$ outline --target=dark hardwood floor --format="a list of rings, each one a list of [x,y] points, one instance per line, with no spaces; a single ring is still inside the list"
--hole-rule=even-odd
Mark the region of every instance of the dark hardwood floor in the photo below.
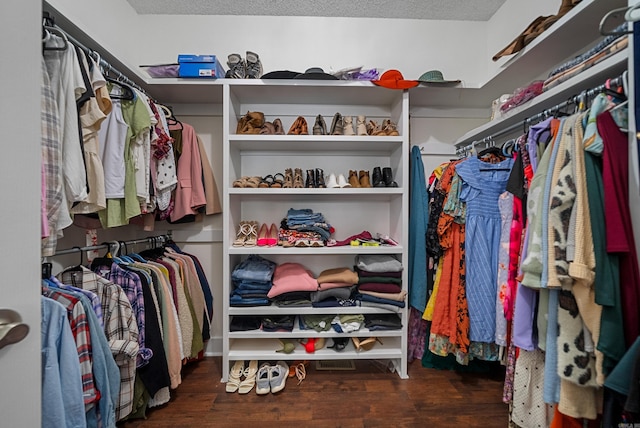
[[[123,428],[146,427],[162,428],[193,427],[385,427],[508,427],[507,406],[502,403],[503,371],[487,374],[474,374],[424,368],[419,360],[409,365],[409,379],[402,380],[396,374],[385,370],[380,363],[368,361],[356,361],[356,371],[316,370],[314,361],[309,362],[306,379],[299,385],[296,378],[289,378],[284,390],[276,394],[257,395],[254,390],[245,395],[225,392],[225,384],[220,383],[221,373],[221,358],[206,358],[205,360],[187,365],[183,370],[183,382],[172,394],[172,400],[164,406],[148,410],[146,420],[136,420],[118,424]]]

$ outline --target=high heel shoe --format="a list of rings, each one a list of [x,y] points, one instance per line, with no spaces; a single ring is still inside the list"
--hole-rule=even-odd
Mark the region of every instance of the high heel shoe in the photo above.
[[[364,351],[369,351],[374,346],[377,341],[382,345],[381,339],[374,337],[370,337],[365,339],[361,339],[357,337],[351,337],[357,352]]]
[[[258,227],[258,222],[254,221],[250,221],[249,223],[248,221],[248,230],[247,237],[244,243],[244,247],[254,247],[257,245]]]
[[[286,168],[285,171],[283,188],[293,188],[293,172],[291,168]]]
[[[343,119],[343,135],[347,136],[351,136],[356,135],[353,124],[353,117],[351,116],[345,116]]]
[[[313,127],[313,135],[326,135],[327,133],[326,123],[322,115],[318,115],[316,118],[315,123]]]
[[[366,117],[363,115],[359,115],[357,118],[357,129],[356,131],[358,136],[368,135],[367,131],[366,122]]]
[[[299,168],[295,168],[294,172],[293,183],[293,188],[304,188],[304,180],[302,174],[302,170]]]
[[[259,230],[257,237],[257,242],[256,240],[257,246],[261,247],[270,245],[269,244],[269,230],[267,227],[266,223],[263,223]]]
[[[273,246],[277,246],[278,242],[278,232],[279,230],[275,223],[272,223],[269,229],[268,238],[268,246],[273,247]]]
[[[256,381],[256,377],[258,370],[258,361],[252,359],[243,373],[245,377],[240,383],[238,389],[238,394],[247,394],[252,390],[255,385]]]
[[[334,115],[332,122],[329,134],[332,135],[343,135],[344,126],[343,119],[342,115],[338,112]]]
[[[249,232],[249,225],[247,222],[241,221],[238,227],[238,231],[237,232],[236,237],[232,244],[233,247],[240,247],[244,246],[248,236]]]
[[[275,130],[275,135],[283,135],[285,134],[282,122],[281,121],[279,118],[276,118],[273,122],[273,123]]]

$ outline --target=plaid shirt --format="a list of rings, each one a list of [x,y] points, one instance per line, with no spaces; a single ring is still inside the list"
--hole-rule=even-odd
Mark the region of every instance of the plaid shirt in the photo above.
[[[139,352],[138,337],[138,329],[135,317],[130,302],[122,289],[117,285],[83,267],[82,272],[66,272],[61,275],[63,281],[73,283],[81,282],[83,289],[95,293],[100,299],[104,320],[104,332],[108,341],[113,356],[120,369],[120,392],[116,410],[116,420],[120,420],[129,415],[133,406],[135,375],[135,360]],[[78,275],[82,275],[81,280]]]
[[[100,300],[97,295],[93,292],[82,288],[82,272],[78,271],[73,271],[71,272],[65,272],[64,281],[62,278],[63,274],[62,273],[57,276],[60,278],[52,277],[50,279],[55,282],[58,287],[64,289],[81,293],[85,295],[91,301],[92,308],[98,319],[101,327],[104,327],[103,314]],[[76,279],[80,275],[80,280]]]
[[[136,319],[138,328],[138,341],[139,347],[136,365],[138,368],[144,366],[152,356],[152,351],[145,347],[145,307],[141,281],[137,274],[124,269],[115,262],[110,266],[95,266],[93,269],[97,274],[120,286],[126,295]]]
[[[54,255],[57,241],[57,224],[63,199],[62,174],[62,149],[60,137],[60,123],[58,119],[57,103],[51,85],[45,62],[43,57],[42,61],[41,100],[41,142],[42,166],[46,187],[44,206],[45,213],[47,217],[49,236],[42,240],[41,256],[49,256]]]
[[[61,291],[47,287],[46,281],[43,282],[42,295],[50,298],[62,304],[66,308],[72,331],[76,344],[79,358],[82,381],[85,410],[92,408],[99,399],[99,393],[95,387],[93,379],[92,364],[92,354],[89,327],[85,311],[79,299],[65,294]]]

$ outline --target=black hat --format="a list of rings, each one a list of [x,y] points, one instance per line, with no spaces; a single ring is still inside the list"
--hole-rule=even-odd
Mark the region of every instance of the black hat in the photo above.
[[[327,73],[325,73],[323,69],[319,67],[313,67],[306,70],[304,74],[300,74],[293,78],[297,79],[318,80],[339,80],[337,77]]]
[[[272,71],[263,75],[262,75],[261,79],[293,79],[300,75],[301,73],[288,70],[279,70],[277,71]]]

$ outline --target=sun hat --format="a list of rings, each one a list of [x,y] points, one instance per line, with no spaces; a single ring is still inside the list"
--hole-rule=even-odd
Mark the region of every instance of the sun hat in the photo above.
[[[277,71],[272,71],[263,75],[262,75],[261,79],[292,79],[300,75],[302,73],[288,70],[275,70]]]
[[[405,80],[400,71],[393,69],[384,72],[378,80],[372,80],[371,82],[379,86],[391,89],[405,89],[412,88],[418,85],[420,82],[413,80]]]
[[[312,67],[308,69],[303,73],[293,78],[295,79],[318,80],[340,80],[336,76],[326,73],[325,73],[323,69],[319,67]]]
[[[446,85],[450,85],[457,84],[461,82],[461,80],[445,80],[441,71],[437,70],[431,70],[422,74],[418,79],[419,83],[429,84]]]

